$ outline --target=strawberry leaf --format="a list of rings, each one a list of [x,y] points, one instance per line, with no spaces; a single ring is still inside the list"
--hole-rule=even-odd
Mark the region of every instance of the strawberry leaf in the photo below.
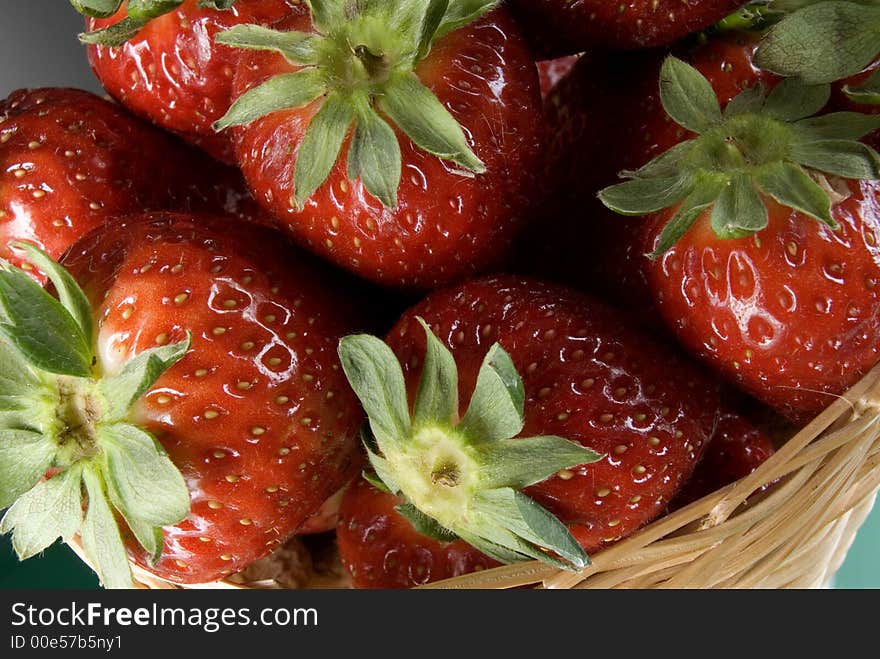
[[[301,209],[308,198],[325,182],[337,160],[343,143],[348,134],[354,119],[354,113],[350,105],[337,94],[331,94],[326,100],[309,125],[298,150],[294,178],[297,206]]]
[[[421,512],[420,510],[411,504],[401,504],[394,509],[410,522],[415,530],[425,536],[441,542],[451,542],[459,538],[454,533],[443,527],[430,517]]]
[[[447,10],[439,26],[434,35],[435,42],[444,36],[456,30],[477,20],[499,6],[500,0],[450,0]]]
[[[39,383],[39,379],[18,351],[0,336],[0,397],[15,397],[26,396]]]
[[[845,85],[843,89],[844,93],[852,100],[858,103],[873,105],[880,105],[880,70],[873,73],[867,80],[860,85],[855,86]]]
[[[119,374],[101,380],[100,387],[108,405],[104,420],[108,422],[122,420],[127,415],[132,404],[144,394],[156,381],[160,376],[184,356],[191,346],[191,338],[189,335],[186,340],[173,344],[150,349],[139,354],[127,363]]]
[[[571,441],[555,436],[542,436],[538,437],[508,439],[477,445],[475,449],[476,459],[484,466],[479,475],[482,486],[488,489],[503,488],[521,489],[543,481],[562,470],[601,460],[604,456]]]
[[[825,140],[816,142],[796,143],[792,145],[791,160],[801,165],[823,172],[846,178],[862,180],[873,180],[880,179],[880,157],[874,149],[867,145],[860,142],[849,140]]]
[[[798,166],[783,162],[768,166],[757,173],[756,180],[764,191],[782,204],[806,214],[826,224],[833,229],[837,229],[837,224],[831,213],[831,202],[827,193]]]
[[[508,488],[482,491],[475,500],[473,515],[479,520],[479,535],[495,545],[562,569],[579,570],[589,564],[589,558],[564,525],[556,518],[528,497]],[[474,530],[469,528],[466,533],[470,534]]]
[[[361,179],[366,190],[380,201],[387,208],[397,208],[397,192],[400,182],[402,170],[402,158],[397,137],[393,129],[370,107],[362,109],[358,114],[357,121],[348,156],[348,178],[352,180]]]
[[[84,549],[103,586],[107,588],[134,588],[126,550],[115,518],[108,502],[103,478],[94,468],[89,467],[83,470],[83,478],[88,496],[88,504],[80,532]]]
[[[524,421],[524,401],[525,397],[523,383],[509,355],[498,343],[491,347],[484,360],[478,374],[476,386],[466,413],[459,426],[459,430],[469,437],[477,444],[492,442],[511,438],[522,430]]]
[[[183,0],[128,0],[127,5],[127,10],[128,16],[134,19],[144,21],[148,21],[153,18],[160,16],[173,10],[183,4]]]
[[[240,96],[231,106],[225,115],[214,124],[214,130],[221,131],[232,126],[244,125],[273,112],[303,107],[311,103],[326,92],[327,88],[323,75],[317,69],[308,68],[293,73],[276,76]]]
[[[792,122],[812,116],[824,108],[831,96],[831,89],[829,84],[806,85],[795,79],[786,79],[780,83],[769,93],[763,106],[764,113],[781,121]]]
[[[735,116],[761,112],[764,107],[766,99],[766,91],[762,83],[760,83],[752,87],[745,89],[732,99],[727,105],[724,110],[724,118],[728,119]]]
[[[87,377],[90,373],[92,359],[91,348],[81,328],[67,309],[22,271],[7,264],[0,271],[0,334],[35,368],[55,374]]]
[[[135,426],[124,424],[102,425],[98,431],[98,442],[104,456],[104,475],[108,491],[112,492],[120,505],[119,509],[127,519],[136,519],[154,527],[176,524],[185,518],[190,508],[190,497],[184,479],[159,443],[147,432]]]
[[[413,426],[418,428],[427,424],[447,422],[451,427],[458,414],[458,371],[453,356],[446,346],[437,338],[422,319],[417,319],[425,330],[427,341],[426,354],[414,409]]]
[[[793,126],[797,140],[804,141],[835,140],[839,139],[854,140],[862,138],[880,127],[880,115],[873,115],[850,112],[837,112],[809,118],[798,121]]]
[[[94,324],[91,305],[86,295],[66,269],[61,266],[42,250],[31,244],[22,242],[12,242],[11,246],[22,250],[26,253],[29,260],[47,276],[54,286],[62,306],[66,309],[79,326],[87,343],[91,345],[94,338]]]
[[[316,40],[315,35],[296,31],[283,32],[259,25],[249,24],[240,24],[216,35],[214,40],[218,43],[242,49],[275,51],[281,54],[292,63],[303,65],[313,65],[317,63]]]
[[[428,7],[424,14],[418,48],[416,55],[416,61],[420,61],[426,57],[430,50],[436,35],[445,17],[450,4],[450,0],[428,0]]]
[[[467,142],[464,132],[458,123],[430,90],[412,73],[406,73],[394,77],[388,84],[378,102],[379,107],[420,148],[441,158],[455,163],[475,173],[482,173],[486,171],[485,165],[473,152]]]
[[[856,74],[869,65],[880,51],[880,7],[872,4],[840,1],[819,2],[795,11],[781,20],[765,36],[755,55],[755,61],[761,68],[784,76],[798,77],[810,84],[830,83]]]
[[[737,238],[749,235],[763,229],[768,225],[769,217],[767,209],[749,177],[742,175],[733,177],[720,194],[712,210],[711,217],[711,225],[716,235],[723,239]]]
[[[59,538],[67,540],[73,537],[80,525],[82,518],[82,485],[81,468],[72,467],[47,480],[41,481],[19,498],[9,509],[0,524],[0,533],[12,533],[12,543],[18,557],[23,560],[42,552]]]
[[[122,4],[123,0],[70,0],[71,4],[77,12],[89,16],[99,18],[105,18],[111,16],[117,12]]]
[[[335,25],[347,19],[345,8],[347,4],[347,0],[306,0],[306,4],[309,6],[315,27],[323,34],[325,34],[333,29]]]
[[[120,47],[137,35],[147,22],[127,17],[117,23],[102,29],[90,32],[80,34],[79,39],[82,43],[87,44],[98,45],[110,47]]]
[[[668,56],[662,65],[660,79],[660,93],[663,106],[670,117],[683,127],[697,133],[701,133],[720,123],[722,119],[721,109],[715,93],[710,83],[695,68],[672,56]]]
[[[52,465],[58,450],[57,445],[43,434],[29,430],[19,429],[0,429],[0,510],[10,506],[14,501],[37,485],[45,473]]]
[[[599,193],[600,200],[609,208],[620,214],[634,216],[643,215],[664,209],[684,199],[693,190],[693,183],[689,178],[678,173],[672,176],[659,178],[638,178],[606,188]]]
[[[391,349],[379,339],[368,335],[355,335],[342,338],[339,345],[339,354],[344,371],[353,389],[359,398],[369,418],[370,428],[383,452],[388,444],[395,445],[411,434],[411,426],[403,373],[400,365]]]
[[[723,183],[716,180],[697,184],[694,189],[684,200],[672,219],[661,232],[654,250],[649,256],[653,258],[657,258],[670,249],[690,228],[694,223],[715,201],[721,193]]]

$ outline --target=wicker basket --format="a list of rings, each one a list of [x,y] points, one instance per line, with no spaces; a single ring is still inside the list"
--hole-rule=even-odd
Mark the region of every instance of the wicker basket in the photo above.
[[[550,588],[823,588],[841,565],[860,526],[872,508],[880,483],[880,364],[848,392],[792,437],[759,469],[747,477],[650,524],[628,538],[592,556],[592,564],[580,573],[560,571],[535,561],[487,570],[426,586],[432,588],[509,588],[527,586]],[[187,588],[271,588],[280,585],[270,578],[250,582],[229,580]],[[171,589],[181,587],[161,580],[135,565],[135,579],[148,589]],[[83,558],[82,547],[74,540],[72,547]],[[326,581],[318,587],[345,585]]]

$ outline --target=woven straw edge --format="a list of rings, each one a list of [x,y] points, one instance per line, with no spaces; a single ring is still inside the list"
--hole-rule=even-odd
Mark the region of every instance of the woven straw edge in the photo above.
[[[424,586],[435,589],[499,589],[529,586],[543,588],[794,588],[823,587],[841,565],[857,533],[872,507],[880,485],[880,365],[785,443],[773,456],[751,475],[650,524],[633,535],[594,555],[590,567],[578,573],[562,571],[538,562],[523,563],[470,574]],[[152,589],[255,589],[273,587],[271,581],[245,585],[226,580],[203,584],[180,585],[165,581],[132,563],[133,576],[140,587]],[[78,536],[67,543],[88,564]]]

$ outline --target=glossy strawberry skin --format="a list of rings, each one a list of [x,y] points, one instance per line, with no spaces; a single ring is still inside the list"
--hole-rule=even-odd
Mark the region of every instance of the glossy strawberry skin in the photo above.
[[[675,510],[700,499],[752,473],[766,461],[775,451],[773,443],[767,435],[741,414],[731,409],[725,409],[720,416],[715,432],[703,458],[691,478],[670,505],[670,510]]]
[[[624,217],[607,209],[597,198],[598,191],[619,181],[619,172],[640,167],[692,134],[675,124],[664,111],[659,96],[659,71],[667,51],[652,51],[608,54],[592,53],[581,59],[571,72],[554,88],[545,105],[549,129],[544,200],[539,220],[523,235],[518,252],[522,270],[589,290],[630,311],[644,324],[657,326],[658,318],[644,270],[643,217]],[[675,53],[710,79],[723,104],[742,90],[759,82],[771,86],[779,79],[754,67],[751,58],[758,45],[757,37],[743,33],[728,33],[693,49],[681,49]],[[553,231],[545,230],[552,221]]]
[[[441,39],[415,71],[465,129],[475,153],[489,170],[472,178],[456,171],[456,167],[418,149],[406,136],[399,134],[404,166],[397,209],[387,210],[356,181],[347,180],[345,156],[339,158],[328,180],[298,213],[292,201],[296,148],[319,105],[315,103],[302,109],[275,112],[235,131],[237,158],[255,199],[303,246],[365,278],[395,287],[428,288],[490,268],[503,259],[530,206],[534,190],[542,132],[542,114],[538,77],[531,54],[506,10],[501,9]],[[235,79],[236,96],[272,77],[295,70],[281,55],[257,50],[243,57]],[[303,12],[273,27],[313,32],[310,17]]]
[[[257,215],[237,172],[219,165],[157,129],[125,113],[120,107],[85,91],[59,88],[18,90],[0,103],[0,256],[22,265],[21,254],[7,247],[12,240],[26,240],[40,246],[56,259],[77,239],[115,216],[151,210],[192,210],[228,213],[250,219]]]
[[[355,588],[408,588],[498,566],[497,562],[484,555],[463,541],[443,542],[421,535],[395,508],[403,500],[377,489],[361,478],[346,491],[340,511],[340,521],[337,528],[338,545],[343,564]]]
[[[329,274],[299,256],[276,232],[227,219],[165,214],[154,214],[125,220],[112,228],[92,233],[74,247],[63,261],[93,301],[98,327],[97,351],[100,368],[109,374],[117,371],[128,357],[152,346],[182,340],[189,330],[193,342],[191,350],[156,382],[138,403],[131,420],[155,434],[184,475],[191,493],[192,511],[184,521],[165,530],[164,555],[152,571],[173,582],[209,582],[239,570],[281,544],[355,474],[361,463],[358,434],[363,414],[340,369],[335,349],[339,337],[356,329],[345,297],[328,285]],[[145,566],[144,553],[129,541],[132,557]]]
[[[411,402],[414,398],[425,348],[425,334],[416,317],[424,318],[441,341],[453,352],[459,370],[460,404],[463,410],[471,396],[481,361],[496,341],[511,355],[526,388],[524,436],[555,434],[577,442],[607,456],[601,461],[559,474],[525,491],[565,522],[588,552],[596,551],[633,532],[659,515],[691,474],[714,430],[719,403],[718,386],[687,361],[626,324],[620,315],[589,297],[564,288],[508,275],[480,279],[432,294],[405,314],[385,338],[403,365]],[[397,588],[414,584],[399,580],[399,571],[386,571],[376,547],[386,541],[380,533],[371,539],[362,556],[357,548],[366,536],[361,531],[342,558],[359,573],[372,572],[371,584]],[[401,542],[394,535],[386,544],[390,548]],[[340,534],[348,520],[342,512]],[[388,527],[395,529],[401,524],[391,520]],[[343,503],[343,511],[355,508]]]
[[[877,183],[850,183],[845,200],[832,211],[842,229],[834,233],[808,217],[783,208],[769,200],[770,224],[756,239],[719,240],[714,235],[705,216],[664,257],[652,262],[644,255],[652,250],[660,230],[671,218],[674,209],[646,218],[622,218],[592,201],[589,223],[583,221],[583,195],[571,183],[590,161],[598,163],[589,174],[591,183],[583,187],[596,191],[614,182],[612,171],[637,168],[691,135],[668,118],[660,103],[656,80],[662,55],[647,53],[620,60],[625,68],[588,69],[598,61],[586,60],[551,95],[548,113],[555,126],[550,171],[565,192],[558,196],[564,208],[555,216],[578,218],[562,223],[549,242],[549,249],[560,248],[559,262],[572,264],[567,272],[597,285],[610,297],[642,310],[643,319],[662,317],[684,345],[728,379],[798,424],[809,420],[859,379],[878,359],[876,280]],[[752,61],[758,38],[744,34],[727,34],[682,55],[708,78],[723,106],[741,90],[759,83],[772,88],[780,79],[756,68]],[[617,143],[618,158],[600,158],[615,151],[606,137],[618,121],[635,127]],[[598,84],[609,90],[604,100],[587,111],[578,105]],[[604,87],[606,81],[617,76],[628,82]],[[569,249],[566,258],[565,245],[584,246],[581,254]]]
[[[229,10],[216,10],[198,7],[198,0],[186,0],[179,8],[153,20],[122,47],[88,46],[89,59],[93,70],[108,92],[135,113],[162,127],[177,133],[224,161],[233,162],[232,151],[226,138],[215,134],[210,125],[225,114],[231,102],[232,77],[241,51],[214,42],[215,35],[238,24],[274,22],[291,12],[298,3],[291,0],[238,0]],[[87,30],[97,30],[117,23],[126,16],[124,5],[117,14],[107,19],[87,19]]]
[[[597,49],[623,50],[666,46],[691,33],[708,27],[745,4],[742,0],[626,0],[622,2],[612,2],[608,0],[514,0],[511,4],[534,40],[540,53],[548,57],[556,57]]]
[[[835,205],[831,213],[840,226],[836,232],[808,217],[770,201],[769,226],[754,238],[721,241],[712,234],[708,217],[701,219],[674,247],[646,269],[660,311],[683,344],[742,389],[763,401],[795,423],[804,423],[828,406],[880,361],[880,197],[880,182],[850,182],[845,189],[849,197]],[[646,244],[651,244],[669,213],[655,215],[647,230]]]

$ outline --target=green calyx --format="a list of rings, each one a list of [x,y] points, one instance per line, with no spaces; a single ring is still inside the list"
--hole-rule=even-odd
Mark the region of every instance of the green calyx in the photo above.
[[[127,554],[116,518],[120,516],[154,562],[161,556],[163,540],[161,528],[182,521],[189,512],[189,493],[182,476],[153,436],[129,422],[129,407],[189,350],[190,340],[140,353],[114,375],[103,375],[94,356],[95,333],[89,301],[71,275],[36,247],[25,243],[11,244],[48,276],[58,296],[57,300],[20,269],[0,262],[0,509],[9,508],[0,523],[0,533],[11,533],[13,546],[22,561],[44,550],[59,538],[67,541],[79,532],[87,555],[106,588],[133,587]]]
[[[377,487],[407,499],[397,510],[422,534],[445,542],[460,538],[503,564],[535,559],[564,569],[581,570],[590,560],[562,522],[520,491],[565,469],[597,461],[604,457],[576,443],[554,436],[515,438],[524,428],[524,386],[508,354],[497,344],[490,349],[481,366],[473,395],[464,416],[459,419],[458,374],[453,356],[420,318],[427,337],[427,348],[419,388],[410,414],[402,368],[391,349],[378,338],[365,335],[348,336],[340,342],[339,352],[346,375],[370,417],[364,433],[364,441],[374,473],[364,476]]]
[[[703,213],[711,211],[711,226],[719,238],[739,238],[756,233],[768,225],[767,197],[836,229],[830,185],[826,176],[863,180],[880,180],[880,155],[857,139],[880,127],[880,116],[846,112],[815,116],[829,101],[829,85],[808,85],[795,78],[785,80],[768,93],[760,86],[743,91],[722,110],[711,84],[695,68],[671,56],[663,63],[660,85],[662,104],[672,120],[698,136],[671,148],[638,170],[621,172],[629,180],[602,190],[598,196],[608,208],[625,215],[645,215],[678,205],[678,211],[662,231],[650,258],[656,258],[670,249]]]
[[[112,26],[79,35],[83,43],[115,47],[121,46],[134,36],[153,19],[176,10],[185,0],[126,0],[126,17]],[[122,6],[125,0],[69,0],[74,8],[83,15],[96,18],[106,18],[114,15]],[[232,6],[236,0],[199,0],[198,7],[206,9],[225,10]]]
[[[439,100],[419,79],[414,71],[438,39],[488,13],[500,3],[496,0],[309,0],[315,33],[282,32],[255,25],[241,25],[216,36],[217,42],[241,48],[276,51],[301,69],[294,73],[277,76],[240,96],[214,127],[217,131],[251,122],[275,111],[305,107],[320,99],[320,108],[312,119],[297,154],[294,176],[294,200],[299,210],[326,181],[350,133],[347,174],[350,179],[361,179],[367,191],[388,208],[396,208],[402,169],[400,145],[393,124],[419,148],[458,166],[463,177],[485,172],[485,166],[470,147],[463,129]]]
[[[873,63],[880,53],[880,0],[775,0],[770,7],[785,15],[764,37],[755,57],[756,64],[766,70],[788,77],[796,77],[809,84],[831,83],[857,74]],[[855,101],[872,104],[880,103],[880,76],[875,75],[861,86],[844,89]]]

